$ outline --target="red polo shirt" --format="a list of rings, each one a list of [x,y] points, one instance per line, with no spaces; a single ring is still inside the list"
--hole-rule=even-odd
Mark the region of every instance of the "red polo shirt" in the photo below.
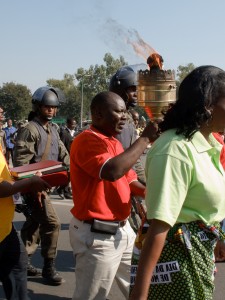
[[[72,143],[70,154],[70,167],[74,206],[71,210],[72,214],[79,220],[87,220],[95,218],[105,220],[115,220],[120,221],[125,219],[129,216],[131,207],[130,198],[130,189],[129,184],[133,181],[137,180],[137,175],[132,169],[125,175],[119,179],[113,182],[101,179],[101,169],[108,160],[116,156],[124,151],[120,142],[113,137],[108,137],[104,135],[92,126],[91,129],[86,130],[77,136]]]
[[[214,137],[223,145],[223,147],[221,151],[220,157],[220,161],[224,169],[225,169],[225,146],[224,141],[222,137],[219,133],[213,133]]]

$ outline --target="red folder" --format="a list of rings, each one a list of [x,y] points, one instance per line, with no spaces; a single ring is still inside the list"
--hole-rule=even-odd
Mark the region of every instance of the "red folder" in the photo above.
[[[52,173],[41,176],[41,178],[47,182],[51,187],[59,186],[63,186],[68,184],[69,182],[68,174],[66,170],[65,171],[55,172],[57,173]]]
[[[58,161],[51,160],[47,160],[45,161],[41,161],[37,163],[30,164],[12,168],[10,169],[12,176],[17,177],[21,177],[25,176],[34,175],[37,171],[44,172],[57,169],[61,167],[62,167],[62,163]]]
[[[62,163],[57,161],[52,161],[48,160],[46,161],[41,161],[41,162],[28,165],[25,165],[20,167],[16,167],[11,169],[11,173],[15,180],[18,180],[27,179],[31,177],[37,173],[39,170],[42,174],[41,178],[47,182],[51,187],[68,185],[69,181],[68,174],[66,167],[62,166]],[[31,192],[29,191],[31,190],[27,189],[22,192],[24,193]]]
[[[66,170],[60,172],[52,173],[41,176],[41,178],[47,182],[51,187],[59,186],[63,186],[68,184],[69,182],[68,174]],[[24,190],[20,192],[24,194],[31,192],[33,192],[27,188],[25,189]],[[29,178],[16,178],[16,180],[26,180]]]

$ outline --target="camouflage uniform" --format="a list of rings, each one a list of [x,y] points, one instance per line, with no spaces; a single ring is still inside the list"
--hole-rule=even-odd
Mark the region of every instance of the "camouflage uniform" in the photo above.
[[[64,145],[60,139],[57,129],[54,123],[49,122],[47,126],[42,126],[37,117],[32,121],[31,121],[19,132],[14,149],[15,159],[15,166],[19,166],[40,161],[45,150],[48,134],[51,134],[51,145],[46,159],[62,161],[64,165],[69,166],[69,155]],[[60,222],[58,217],[48,196],[46,194],[45,205],[45,209],[43,209],[37,205],[31,211],[29,216],[27,216],[26,220],[21,230],[21,236],[26,247],[28,255],[32,255],[37,248],[41,239],[41,254],[44,258],[49,259],[55,258],[57,249],[57,245],[60,227]]]

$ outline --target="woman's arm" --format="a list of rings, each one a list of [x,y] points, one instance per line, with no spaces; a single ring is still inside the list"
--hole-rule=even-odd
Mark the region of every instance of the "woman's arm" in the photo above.
[[[2,198],[7,197],[22,191],[25,190],[32,192],[40,192],[45,191],[51,188],[51,187],[48,183],[43,180],[38,176],[35,175],[30,178],[16,181],[17,182],[2,181],[0,184],[0,198]]]
[[[224,241],[220,241],[220,239],[217,243],[217,244],[214,251],[215,255],[215,258],[216,262],[224,261],[225,259],[225,246]]]
[[[171,226],[164,222],[159,220],[153,219],[147,233],[143,248],[141,253],[140,260],[138,265],[138,269],[134,287],[131,295],[129,300],[146,300],[148,296],[148,292],[150,287],[151,278],[153,274],[154,269],[157,263],[163,248],[167,234]]]

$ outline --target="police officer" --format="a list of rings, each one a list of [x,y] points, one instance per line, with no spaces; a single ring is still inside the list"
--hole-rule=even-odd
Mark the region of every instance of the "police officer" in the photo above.
[[[127,109],[126,118],[127,118],[126,123],[121,133],[115,137],[122,143],[124,150],[125,150],[133,144],[137,138],[136,130],[132,115],[130,110],[137,106],[137,73],[133,66],[124,66],[117,70],[117,71],[111,78],[109,85],[109,90],[119,95],[124,101]],[[132,217],[130,220],[132,228],[137,231],[141,223],[141,221],[137,212],[137,208],[135,205],[137,199],[132,199],[134,206],[132,207],[131,216]],[[136,163],[132,168],[136,171],[139,181],[144,185],[146,181],[144,169],[140,159]]]
[[[32,97],[32,119],[18,134],[14,150],[15,158],[15,166],[20,166],[46,160],[57,160],[62,161],[65,166],[69,167],[69,154],[61,140],[60,140],[56,124],[51,122],[52,118],[56,115],[57,110],[63,97],[62,93],[59,89],[48,86],[37,88]],[[45,210],[40,207],[31,208],[26,216],[26,220],[21,230],[21,236],[27,250],[29,258],[28,271],[28,275],[32,276],[40,275],[40,272],[32,265],[30,260],[32,255],[38,247],[39,242],[41,242],[41,254],[44,259],[44,265],[42,271],[42,276],[45,280],[47,284],[61,284],[63,279],[55,268],[55,262],[60,226],[60,222],[58,217],[48,196],[45,193]]]

